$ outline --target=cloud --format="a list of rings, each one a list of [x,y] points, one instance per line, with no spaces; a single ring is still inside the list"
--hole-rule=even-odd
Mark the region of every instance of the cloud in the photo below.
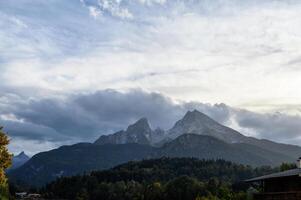
[[[7,127],[9,134],[13,137],[42,142],[49,140],[55,143],[62,141],[91,141],[99,135],[125,128],[128,124],[143,116],[149,117],[152,125],[168,128],[189,109],[197,108],[222,123],[236,128],[245,134],[287,142],[298,143],[300,106],[301,94],[299,89],[301,72],[298,67],[301,44],[301,29],[299,25],[301,3],[296,0],[285,1],[263,0],[221,0],[217,1],[155,0],[81,0],[76,1],[58,0],[38,2],[34,0],[18,1],[0,1],[0,80],[0,108],[1,122]],[[244,112],[234,109],[236,107],[253,111]],[[257,120],[270,121],[270,126]],[[142,87],[143,91],[131,90]]]
[[[9,151],[14,153],[16,155],[21,152],[25,150],[27,155],[32,156],[38,152],[42,151],[46,151],[51,150],[60,146],[64,144],[64,145],[68,144],[66,142],[62,143],[57,142],[57,143],[50,142],[48,141],[30,140],[25,140],[22,138],[15,137],[11,139],[10,138]]]
[[[207,110],[210,114],[211,105],[197,103],[197,107],[190,104],[184,104],[175,102],[171,99],[158,93],[150,93],[139,90],[130,90],[126,92],[119,92],[115,90],[104,90],[93,93],[87,93],[70,95],[63,98],[54,97],[50,97],[42,99],[24,99],[17,94],[13,95],[3,96],[0,100],[0,105],[4,106],[0,109],[1,123],[12,138],[22,138],[25,140],[34,140],[42,142],[51,141],[55,143],[65,141],[69,143],[83,141],[92,141],[101,135],[124,129],[130,124],[143,117],[148,117],[153,128],[160,127],[166,129],[170,128],[173,124],[183,116],[187,110],[196,107],[202,110]],[[217,112],[211,111],[211,115],[222,116]],[[218,110],[222,107],[216,105],[211,108]],[[223,121],[225,117],[216,117]]]
[[[0,113],[0,124],[4,126],[10,137],[14,140],[34,141],[39,144],[47,142],[51,146],[57,146],[63,144],[69,144],[77,142],[92,142],[101,135],[106,134],[125,129],[128,125],[143,117],[147,117],[152,127],[155,128],[160,127],[167,130],[173,126],[176,121],[182,118],[187,111],[196,109],[208,115],[222,124],[232,127],[237,130],[246,135],[269,139],[276,141],[296,144],[300,144],[301,117],[279,113],[258,113],[231,107],[225,104],[213,104],[197,102],[191,102],[175,101],[170,98],[159,93],[151,93],[136,89],[125,92],[121,92],[114,90],[104,90],[91,93],[74,94],[61,98],[54,97],[43,99],[34,99],[24,100],[17,95],[6,98],[1,98],[0,103],[8,104],[7,99],[16,99],[10,103],[14,106],[7,106]]]
[[[148,91],[155,91],[177,99],[189,101],[223,102],[230,105],[256,110],[267,108],[274,110],[281,104],[298,104],[301,98],[301,94],[298,90],[300,71],[295,67],[290,67],[299,56],[298,50],[301,46],[299,19],[300,15],[300,1],[239,1],[235,0],[225,1],[125,1],[98,1],[94,0],[78,1],[54,1],[37,4],[32,0],[28,0],[21,4],[6,3],[1,5],[0,41],[5,41],[0,45],[1,79],[11,87],[35,87],[55,93],[93,92],[110,88],[124,91],[130,88],[142,88]],[[126,9],[134,17],[130,20],[122,18]]]
[[[24,100],[17,95],[14,102],[12,100],[13,106],[8,106],[7,99],[11,99],[14,97],[4,98],[0,102],[6,105],[4,109],[0,111],[1,122],[11,137],[21,137],[25,139],[44,141],[62,141],[66,140],[77,141],[92,141],[101,135],[124,129],[130,124],[143,117],[149,118],[155,129],[158,126],[165,128],[169,128],[174,122],[182,116],[185,109],[181,106],[176,104],[170,99],[157,93],[147,93],[140,90],[131,90],[125,93],[120,92],[113,90],[104,90],[89,94],[79,94],[67,96],[65,99],[58,98],[34,99]]]
[[[245,110],[237,109],[234,114],[236,121],[240,127],[251,129],[255,132],[257,137],[268,139],[289,143],[300,144],[301,134],[301,115],[289,115],[277,112],[273,113],[256,113]]]

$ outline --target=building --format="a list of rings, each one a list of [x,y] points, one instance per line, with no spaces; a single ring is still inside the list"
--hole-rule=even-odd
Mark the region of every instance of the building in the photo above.
[[[246,182],[259,184],[261,187],[261,192],[256,194],[254,194],[254,200],[301,200],[301,165],[300,163],[301,159],[300,157],[297,164],[298,168],[285,171],[267,175],[246,180]]]
[[[30,194],[26,192],[19,192],[21,193],[17,193],[15,194],[16,198],[16,199],[23,200],[21,199],[28,200],[41,200],[41,196],[40,194],[36,194],[34,193]]]

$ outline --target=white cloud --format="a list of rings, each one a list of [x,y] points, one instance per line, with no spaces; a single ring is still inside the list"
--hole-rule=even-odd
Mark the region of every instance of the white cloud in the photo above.
[[[91,37],[79,31],[79,37],[84,39],[69,40],[69,31],[65,37],[52,35],[54,29],[58,28],[58,24],[50,24],[53,28],[41,33],[41,37],[37,38],[34,31],[26,39],[25,45],[33,50],[26,50],[19,46],[21,42],[14,46],[15,37],[20,40],[19,36],[13,37],[9,36],[3,27],[4,41],[10,38],[9,49],[3,59],[8,60],[6,64],[1,66],[4,70],[3,76],[10,85],[31,87],[36,86],[49,90],[71,92],[113,88],[123,90],[140,87],[150,91],[156,91],[164,93],[176,99],[189,100],[197,100],[213,102],[225,102],[229,104],[259,110],[282,104],[297,104],[301,98],[301,93],[297,91],[301,81],[299,77],[301,72],[297,66],[286,65],[299,57],[298,51],[301,47],[301,29],[298,25],[300,16],[300,5],[295,3],[268,1],[262,3],[250,4],[227,3],[223,1],[218,4],[207,2],[196,4],[204,13],[195,10],[188,5],[178,3],[177,7],[169,2],[161,2],[172,7],[161,7],[168,14],[150,9],[142,19],[141,14],[123,1],[99,1],[100,6],[114,15],[127,16],[127,11],[137,18],[138,22],[121,22],[117,20],[112,21],[108,18],[102,22],[78,21],[91,29]],[[67,47],[63,49],[65,42],[57,42],[63,39],[69,44],[76,44],[77,48]],[[100,9],[92,8],[92,15],[96,16]],[[66,53],[70,49],[78,49],[74,55]],[[35,39],[46,42],[39,43],[39,49],[34,44]],[[149,20],[147,25],[138,21]],[[15,60],[17,54],[23,56]],[[157,13],[156,17],[149,13]],[[28,70],[24,71],[24,63]],[[85,54],[79,49],[85,49]],[[175,13],[170,17],[169,12]],[[24,78],[19,80],[22,73]],[[62,20],[64,25],[66,20]]]
[[[100,0],[98,1],[98,5],[102,11],[108,11],[112,16],[119,17],[122,19],[129,19],[133,18],[133,16],[127,8],[122,8],[120,4],[123,1],[121,0]]]
[[[89,8],[90,15],[94,17],[95,19],[102,14],[100,10],[99,11],[96,7],[92,6],[87,7]]]
[[[264,113],[277,110],[283,113],[292,113],[300,115],[300,107],[301,93],[299,88],[301,72],[300,68],[301,30],[300,22],[301,14],[301,6],[299,1],[280,1],[266,0],[262,1],[240,0],[201,1],[137,0],[133,1],[121,0],[92,0],[70,1],[62,0],[46,1],[38,5],[32,0],[17,3],[13,0],[8,2],[0,2],[0,63],[1,77],[0,94],[16,93],[26,99],[39,99],[54,96],[64,98],[70,94],[87,93],[110,88],[120,91],[128,91],[132,88],[141,88],[146,91],[154,91],[165,94],[178,101],[194,101],[215,103],[224,102],[235,107],[246,108]],[[12,106],[0,101],[0,111]]]
[[[163,5],[164,4],[168,1],[166,0],[138,0],[139,3],[140,1],[140,3],[148,5],[159,4]]]

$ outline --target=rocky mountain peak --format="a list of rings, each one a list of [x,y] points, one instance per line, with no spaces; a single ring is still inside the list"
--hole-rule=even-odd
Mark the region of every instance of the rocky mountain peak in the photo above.
[[[215,121],[209,117],[201,112],[197,110],[192,110],[194,111],[188,111],[185,115],[182,120],[180,120],[181,122],[186,123],[212,123]]]
[[[182,119],[177,122],[176,123],[173,128],[171,128],[168,132],[169,137],[173,139],[185,133],[191,133],[201,135],[206,135],[214,137],[226,142],[231,143],[239,142],[243,140],[244,138],[245,137],[238,132],[230,128],[224,126],[215,121],[208,116],[197,110],[193,110],[195,111],[188,111]]]
[[[127,128],[127,132],[138,131],[151,131],[151,129],[148,122],[147,118],[142,118],[138,120],[138,121],[131,125]]]
[[[152,139],[152,134],[153,132],[146,118],[142,118],[138,120],[138,121],[131,125],[130,124],[126,130],[127,131],[120,131],[113,134],[101,136],[98,140],[95,141],[95,144],[120,144],[133,143],[146,144],[150,144]]]

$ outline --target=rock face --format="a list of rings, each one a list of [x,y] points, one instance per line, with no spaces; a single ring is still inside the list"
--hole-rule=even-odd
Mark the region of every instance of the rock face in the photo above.
[[[97,139],[94,144],[102,145],[105,144],[126,144],[130,143],[145,144],[154,144],[155,142],[159,142],[164,136],[165,132],[161,129],[156,129],[154,132],[150,127],[148,121],[146,118],[142,118],[127,128],[126,131],[119,131],[113,134],[108,135],[104,135]]]
[[[184,117],[184,118],[178,121],[168,132],[168,137],[169,137],[173,139],[183,134],[184,133],[191,133],[201,135],[208,135],[229,143],[238,143],[243,141],[245,136],[244,136],[238,132],[228,127],[222,125],[212,119],[206,115],[196,110],[192,111],[188,111]]]

